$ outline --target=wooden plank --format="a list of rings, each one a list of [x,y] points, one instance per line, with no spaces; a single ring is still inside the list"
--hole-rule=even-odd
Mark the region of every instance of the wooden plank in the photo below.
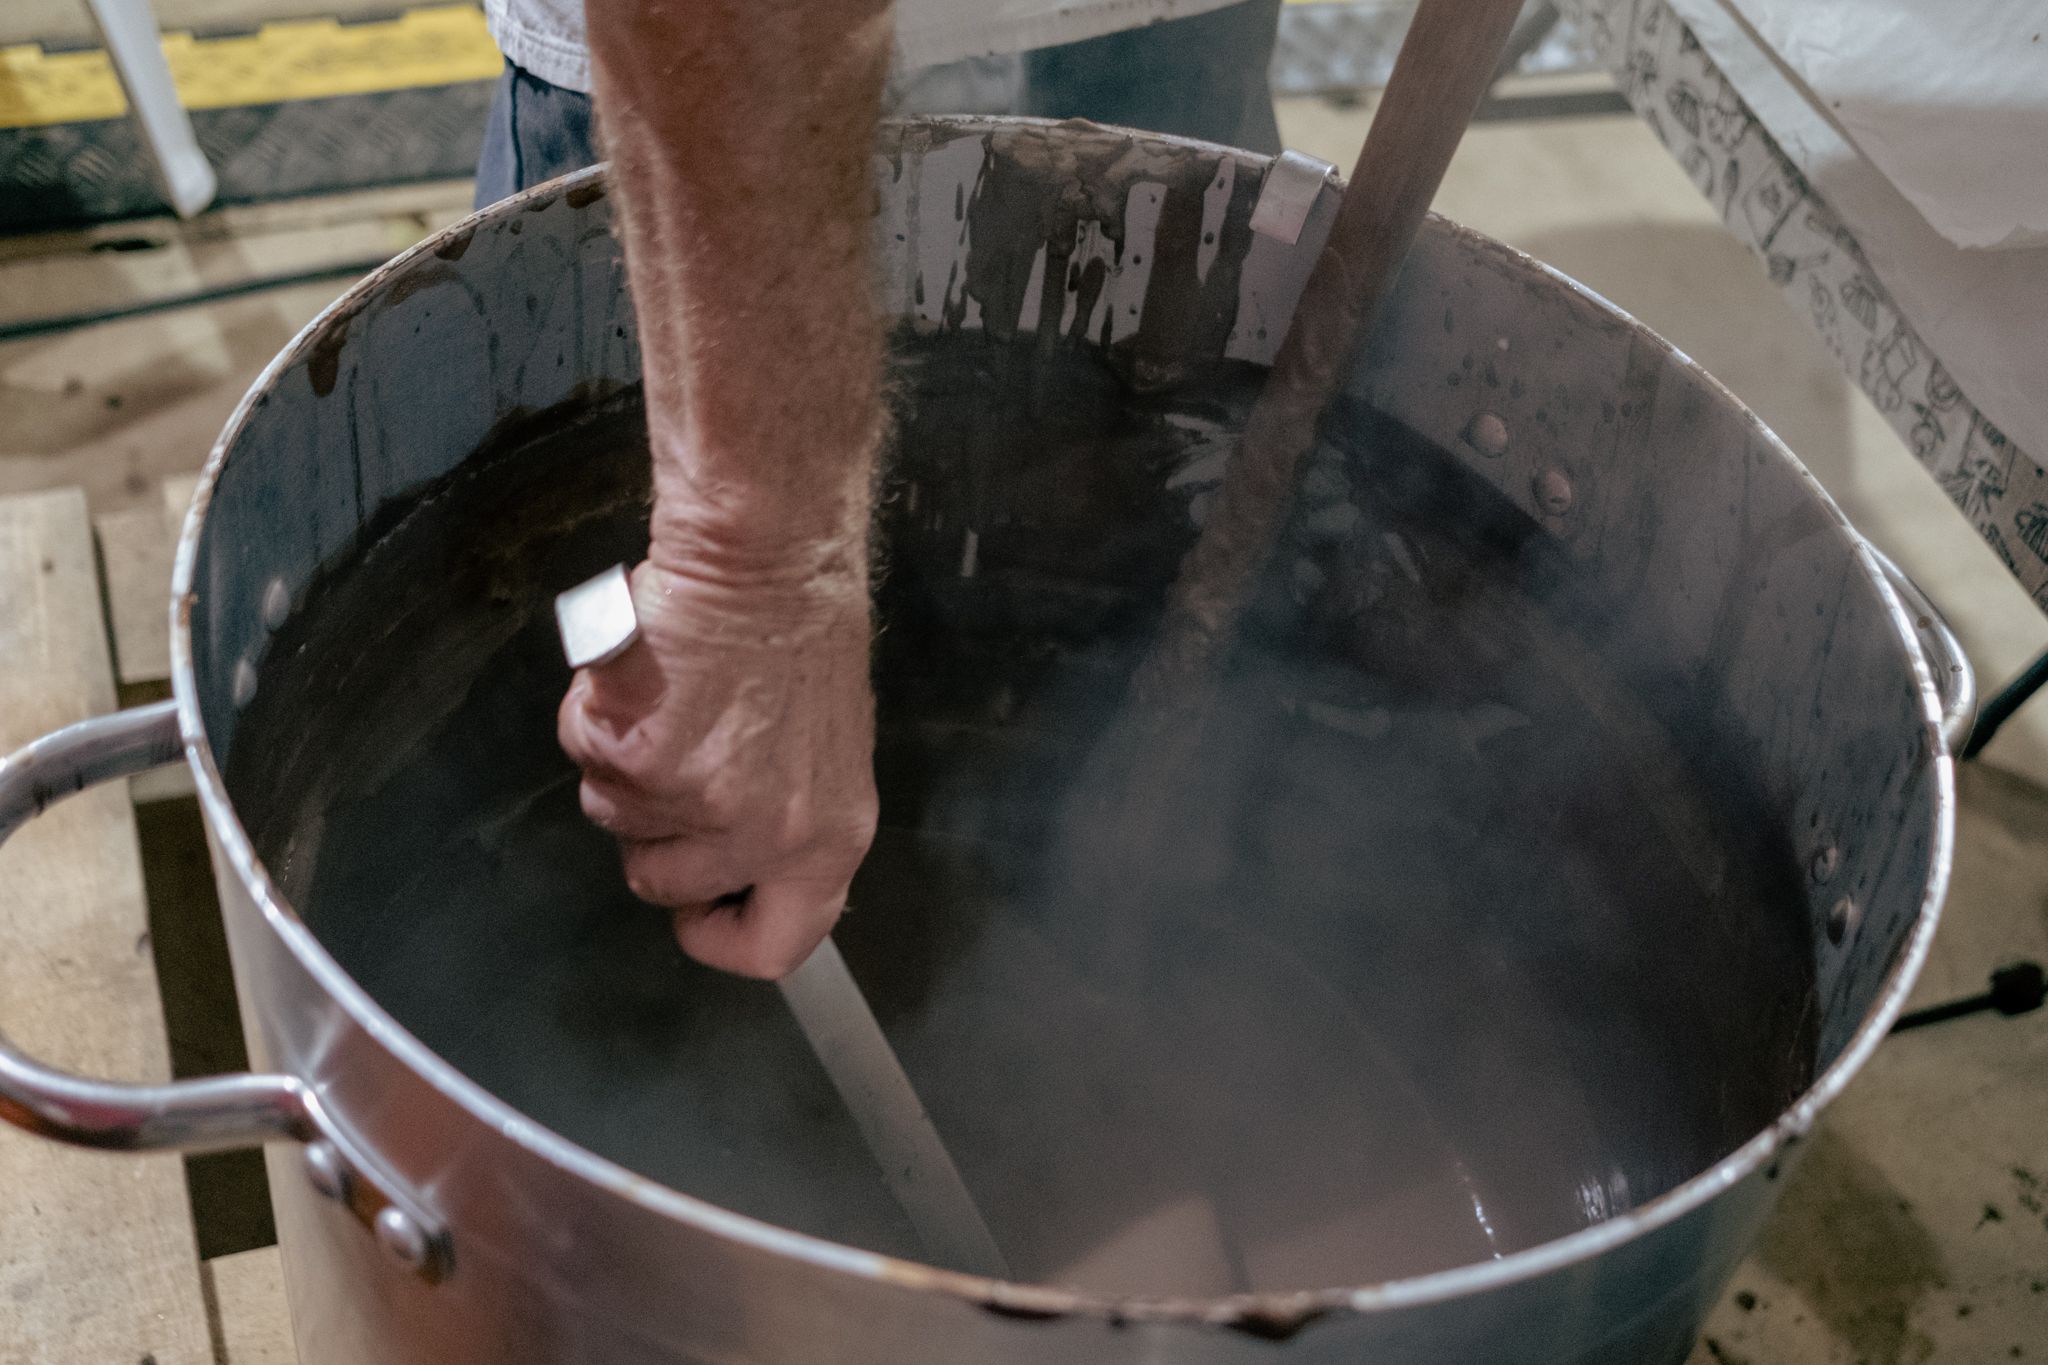
[[[118,1156],[67,1149],[0,1126],[0,1365],[154,1364],[207,1365],[213,1359],[181,1161],[176,1155]],[[133,817],[126,793],[117,783],[72,797],[19,833],[0,853],[8,893],[0,898],[0,1028],[34,1056],[89,1075],[161,1081],[168,1076],[167,1046],[151,956]],[[84,498],[69,489],[0,500],[0,730],[6,749],[113,706],[114,688]]]
[[[117,678],[125,688],[165,683],[169,675],[168,638],[168,587],[170,579],[172,545],[161,508],[138,507],[96,517],[94,527],[104,574],[107,607]]]
[[[296,1365],[297,1355],[290,1327],[279,1250],[273,1246],[216,1258],[204,1263],[203,1271],[216,1312],[222,1365]]]
[[[101,255],[120,254],[143,242],[172,238],[188,242],[222,242],[334,227],[374,219],[412,219],[423,224],[444,214],[466,214],[472,191],[469,179],[416,182],[256,203],[216,206],[194,220],[180,220],[168,213],[54,230],[0,236],[0,265],[76,252]]]
[[[393,255],[471,212],[468,182],[432,182],[401,194],[388,189],[328,197],[318,212],[303,206],[266,214],[252,208],[228,210],[187,222],[169,218],[137,220],[0,242],[0,325],[109,312],[272,279],[374,262]]]
[[[82,486],[97,513],[157,502],[162,476],[198,467],[253,381],[303,325],[344,291],[347,281],[334,279],[28,339],[0,343],[0,494],[71,485]]]
[[[104,514],[93,520],[104,576],[106,602],[118,681],[126,688],[164,683],[169,679],[168,598],[175,544],[199,478],[196,472],[168,475],[162,482],[159,500]]]
[[[169,696],[168,593],[175,540],[198,475],[182,474],[164,479],[159,505],[146,505],[101,515],[94,523],[104,577],[106,605],[123,703],[132,704]],[[193,785],[187,767],[175,765],[137,776],[129,782],[134,801],[144,803],[192,795]]]

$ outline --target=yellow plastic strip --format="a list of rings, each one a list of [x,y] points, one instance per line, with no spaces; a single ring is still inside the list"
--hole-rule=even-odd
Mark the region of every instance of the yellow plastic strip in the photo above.
[[[487,30],[481,10],[469,4],[417,9],[390,21],[343,25],[329,18],[266,23],[253,35],[201,39],[184,32],[165,33],[162,44],[183,104],[193,110],[278,103],[490,79],[501,70],[502,60]],[[50,54],[33,45],[0,48],[0,129],[113,119],[126,113],[127,104],[106,52],[98,50]]]

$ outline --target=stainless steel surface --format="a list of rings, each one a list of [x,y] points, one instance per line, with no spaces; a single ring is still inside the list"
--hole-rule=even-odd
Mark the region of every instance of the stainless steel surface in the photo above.
[[[934,1259],[994,1278],[1007,1278],[1009,1270],[981,1212],[832,938],[826,937],[799,968],[779,983],[782,995],[874,1155],[884,1179]]]
[[[396,1206],[386,1206],[375,1214],[372,1226],[378,1243],[402,1266],[415,1273],[424,1272],[433,1262],[437,1254],[433,1237],[414,1217]]]
[[[284,1076],[230,1076],[163,1084],[135,1084],[82,1078],[41,1065],[0,1036],[0,1117],[38,1135],[77,1145],[107,1149],[210,1151],[299,1136],[307,1130],[304,1086],[295,1078]],[[103,782],[133,775],[177,760],[182,754],[174,703],[166,702],[78,722],[31,744],[0,761],[0,843],[57,800]]]
[[[1950,754],[1960,754],[1975,724],[1979,697],[1974,671],[1953,629],[1943,612],[1901,568],[1873,545],[1869,549],[1912,622],[1915,637],[1941,700],[1941,733]]]
[[[316,1094],[295,1074],[244,1074],[199,1078],[161,1084],[141,1084],[77,1077],[28,1058],[0,1035],[0,1118],[38,1135],[77,1146],[126,1151],[170,1150],[197,1153],[243,1148],[273,1141],[310,1141],[308,1168],[312,1184],[329,1187],[367,1221],[399,1208],[416,1230],[421,1250],[415,1270],[436,1279],[445,1262],[446,1236],[438,1221],[423,1213],[323,1108]],[[184,753],[175,703],[161,702],[76,722],[0,760],[0,843],[63,796],[177,761]]]
[[[346,1197],[348,1177],[346,1166],[336,1149],[325,1141],[316,1141],[305,1146],[303,1157],[307,1178],[313,1189],[324,1198],[339,1200]]]
[[[81,721],[33,742],[0,761],[0,840],[4,840],[57,800],[97,784],[176,761],[182,754],[173,704],[165,702]]]
[[[287,348],[234,415],[210,461],[177,553],[172,646],[179,720],[209,825],[252,1050],[260,1066],[298,1078],[404,1189],[431,1196],[457,1251],[438,1285],[408,1271],[344,1208],[316,1193],[295,1153],[271,1152],[272,1181],[301,1358],[308,1365],[771,1362],[1345,1361],[1652,1364],[1682,1359],[1702,1314],[1761,1225],[1786,1161],[1889,1028],[1924,956],[1948,877],[1955,793],[1937,695],[1902,609],[1842,518],[1770,433],[1688,360],[1602,301],[1525,257],[1439,220],[1427,224],[1351,391],[1448,450],[1529,516],[1590,581],[1635,608],[1604,642],[1616,657],[1652,658],[1713,683],[1798,867],[1826,866],[1805,907],[1817,978],[1819,1077],[1781,1116],[1708,1170],[1578,1232],[1488,1261],[1367,1285],[1192,1300],[1112,1298],[944,1272],[771,1227],[646,1180],[536,1124],[427,1051],[335,964],[257,860],[219,771],[236,738],[238,667],[262,655],[266,585],[280,577],[296,597],[376,509],[456,467],[510,416],[619,391],[639,370],[601,171],[521,195],[428,242],[363,282]],[[964,119],[892,129],[877,163],[882,308],[927,330],[1029,331],[1071,310],[1078,334],[1130,345],[1147,367],[1220,356],[1267,364],[1335,208],[1325,187],[1292,248],[1249,231],[1250,194],[1216,193],[1180,220],[1141,211],[1194,189],[1259,183],[1261,158],[1105,130]],[[1053,213],[990,217],[989,184],[1071,185],[1079,164],[1092,191]],[[1462,437],[1485,414],[1513,439],[1484,450]],[[1541,474],[1568,479],[1570,505],[1546,516]],[[1149,308],[1170,308],[1179,325],[1144,329]],[[1108,273],[1080,294],[1084,257]]]
[[[1268,170],[1250,220],[1252,230],[1290,246],[1298,241],[1310,211],[1325,187],[1338,174],[1334,164],[1288,148],[1274,159]]]

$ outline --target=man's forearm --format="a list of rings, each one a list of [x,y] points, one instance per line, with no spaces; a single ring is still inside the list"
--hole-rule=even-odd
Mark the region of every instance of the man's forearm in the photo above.
[[[870,284],[869,158],[892,37],[889,0],[586,0],[601,131],[622,203],[627,260],[642,345],[656,496],[651,558],[658,567],[741,589],[795,587],[836,580],[864,591],[865,540],[874,454],[884,420],[878,391],[882,348]]]

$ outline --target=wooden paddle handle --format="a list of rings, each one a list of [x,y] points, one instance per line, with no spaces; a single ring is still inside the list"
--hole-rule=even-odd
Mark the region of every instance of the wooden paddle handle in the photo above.
[[[1345,190],[1335,224],[1303,291],[1287,333],[1204,528],[1180,567],[1160,634],[1133,682],[1142,704],[1170,706],[1200,686],[1216,653],[1230,638],[1291,499],[1300,462],[1315,440],[1321,412],[1338,391],[1351,360],[1389,291],[1462,135],[1492,79],[1523,0],[1421,0]]]

